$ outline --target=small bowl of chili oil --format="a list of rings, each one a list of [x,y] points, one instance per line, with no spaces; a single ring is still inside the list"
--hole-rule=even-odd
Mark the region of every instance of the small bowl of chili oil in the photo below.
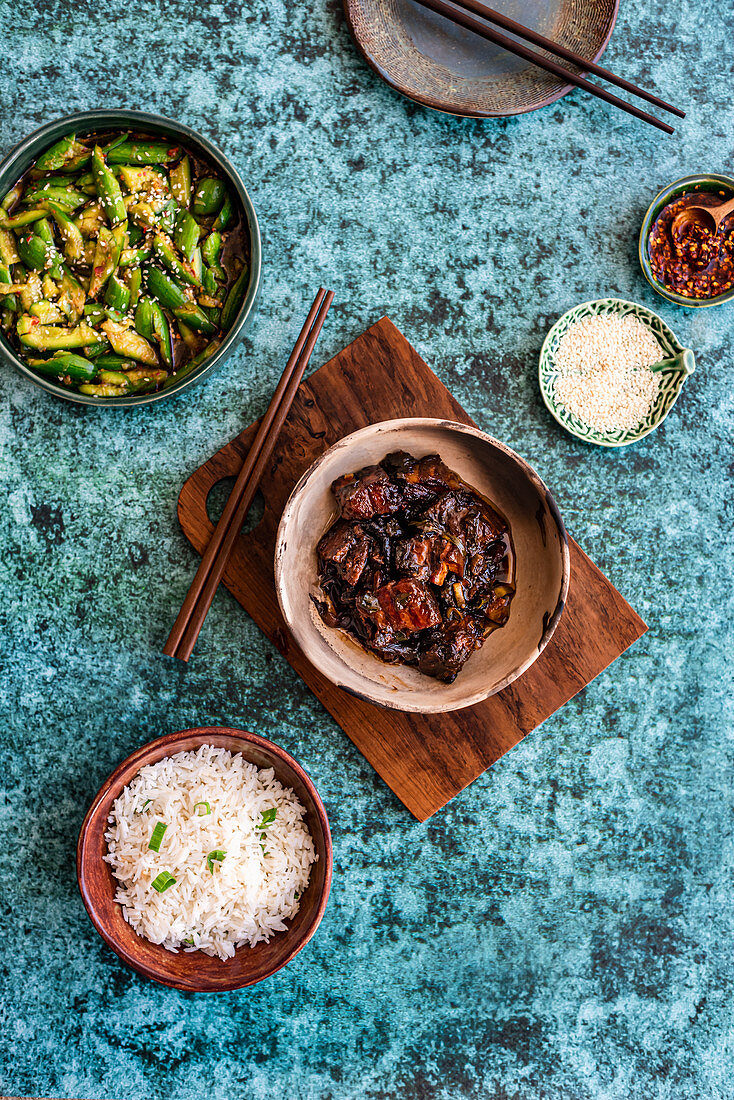
[[[672,222],[678,212],[690,205],[715,206],[734,196],[734,178],[717,174],[686,176],[664,188],[655,196],[644,217],[640,233],[638,251],[642,271],[651,286],[663,297],[676,304],[692,308],[719,305],[734,298],[734,215],[725,219],[716,238],[704,231],[693,230],[674,241],[671,231]]]

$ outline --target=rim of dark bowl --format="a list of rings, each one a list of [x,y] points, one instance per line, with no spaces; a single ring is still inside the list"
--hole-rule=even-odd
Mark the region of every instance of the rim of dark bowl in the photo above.
[[[646,212],[642,222],[638,243],[638,257],[643,274],[647,281],[660,296],[673,303],[688,308],[705,308],[720,305],[734,298],[734,287],[713,298],[699,299],[688,298],[669,289],[656,278],[652,272],[649,258],[648,241],[653,224],[664,207],[684,191],[697,184],[706,186],[701,190],[715,190],[724,185],[734,196],[734,177],[721,173],[705,173],[686,176],[677,180],[663,188],[655,195]]]
[[[224,361],[242,337],[251,319],[261,282],[261,239],[258,221],[252,201],[236,168],[220,149],[199,133],[186,125],[161,115],[120,108],[77,112],[46,123],[19,142],[0,163],[0,195],[16,182],[44,150],[65,134],[75,130],[128,127],[175,137],[179,142],[201,150],[223,173],[235,192],[246,217],[250,242],[250,278],[247,291],[238,315],[216,352],[194,371],[162,390],[150,394],[103,398],[98,398],[68,390],[34,372],[13,349],[4,333],[0,330],[0,354],[2,358],[37,386],[62,399],[78,404],[97,407],[128,407],[146,405],[177,395],[206,377]]]

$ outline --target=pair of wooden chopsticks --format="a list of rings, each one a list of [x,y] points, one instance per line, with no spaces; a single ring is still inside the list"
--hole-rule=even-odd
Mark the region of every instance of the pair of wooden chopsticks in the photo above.
[[[230,556],[293,401],[335,293],[321,288],[316,297],[267,410],[260,423],[257,433],[199,566],[165,646],[163,652],[187,662],[189,658]]]
[[[664,110],[681,118],[685,118],[685,112],[590,61],[571,50],[510,19],[478,0],[416,0],[422,5],[452,21],[459,24],[512,53],[615,106],[669,134],[674,132],[673,127],[587,80],[583,77],[501,33],[487,24],[492,23],[577,66],[583,71],[592,73]]]

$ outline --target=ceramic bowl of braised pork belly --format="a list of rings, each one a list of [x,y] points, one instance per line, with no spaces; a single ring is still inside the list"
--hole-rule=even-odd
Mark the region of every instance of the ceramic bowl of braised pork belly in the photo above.
[[[569,551],[565,529],[552,495],[535,471],[514,451],[470,425],[420,417],[373,424],[340,440],[320,457],[301,478],[287,502],[279,525],[275,558],[276,589],[282,613],[295,640],[314,665],[336,685],[360,697],[389,708],[422,713],[451,711],[475,704],[508,686],[535,661],[553,635],[563,610],[569,584]]]

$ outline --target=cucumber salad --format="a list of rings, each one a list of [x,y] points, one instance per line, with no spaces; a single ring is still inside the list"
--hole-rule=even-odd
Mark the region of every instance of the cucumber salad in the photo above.
[[[245,216],[226,182],[213,166],[182,146],[144,134],[107,132],[86,136],[69,134],[43,153],[0,202],[0,326],[14,349],[33,370],[81,393],[102,398],[154,392],[191,372],[215,352],[239,312],[249,284],[249,244]]]

